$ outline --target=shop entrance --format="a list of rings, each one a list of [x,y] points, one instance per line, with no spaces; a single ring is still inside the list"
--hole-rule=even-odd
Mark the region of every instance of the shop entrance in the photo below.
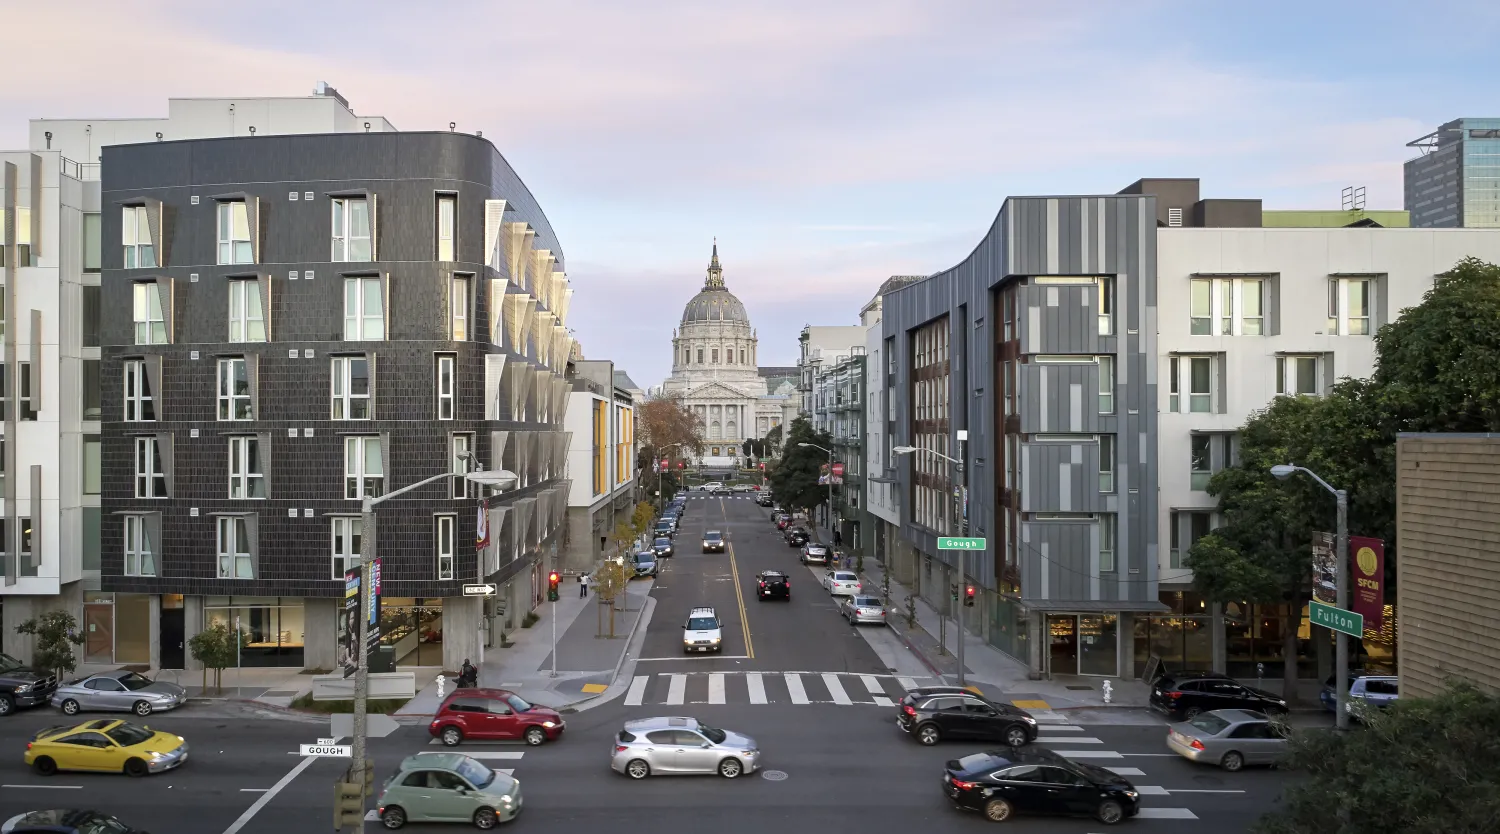
[[[86,600],[84,607],[84,661],[91,663],[112,663],[114,659],[114,607],[112,598],[100,598],[100,601]]]
[[[383,597],[381,603],[381,643],[394,648],[395,663],[399,667],[430,666],[443,666],[443,630],[442,599]]]
[[[1049,670],[1052,675],[1117,676],[1119,672],[1119,651],[1118,614],[1054,614],[1048,616],[1048,630],[1050,639]]]
[[[1049,672],[1054,675],[1078,675],[1078,635],[1076,615],[1048,615],[1049,647]]]

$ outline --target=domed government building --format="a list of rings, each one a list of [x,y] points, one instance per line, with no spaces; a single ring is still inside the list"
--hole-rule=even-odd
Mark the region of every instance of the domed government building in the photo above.
[[[726,287],[715,241],[704,285],[686,305],[672,340],[672,373],[658,390],[662,396],[680,397],[686,407],[702,420],[705,444],[699,465],[707,467],[731,467],[743,464],[743,441],[761,438],[782,422],[783,406],[795,394],[796,367],[758,367],[757,362],[758,338],[742,302]]]

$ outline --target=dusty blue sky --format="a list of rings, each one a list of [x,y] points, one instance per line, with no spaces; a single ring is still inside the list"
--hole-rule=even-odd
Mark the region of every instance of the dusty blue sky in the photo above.
[[[403,130],[444,129],[450,121],[494,140],[541,201],[562,241],[576,293],[570,321],[590,358],[613,358],[642,385],[656,384],[670,367],[668,339],[684,303],[700,286],[712,236],[718,236],[729,285],[745,302],[760,333],[763,364],[791,364],[802,324],[853,324],[859,308],[888,274],[935,272],[963,258],[1009,194],[1113,192],[1141,176],[1200,176],[1206,196],[1263,197],[1270,208],[1337,208],[1342,186],[1367,185],[1370,207],[1400,207],[1405,144],[1453,117],[1500,115],[1493,55],[1500,15],[1497,3],[1291,2],[1009,2],[1005,0],[918,0],[425,2],[0,2],[0,19],[13,34],[0,49],[0,148],[24,148],[27,118],[163,115],[168,96],[306,95],[318,79],[340,88],[360,114],[387,116]]]

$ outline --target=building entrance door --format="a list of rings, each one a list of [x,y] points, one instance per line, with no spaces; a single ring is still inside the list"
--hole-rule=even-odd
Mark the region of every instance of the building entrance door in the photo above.
[[[114,659],[114,603],[89,603],[84,605],[84,660],[90,663],[112,663]]]
[[[163,607],[160,612],[159,648],[160,668],[179,670],[185,667],[185,609]]]
[[[1054,675],[1078,675],[1079,648],[1077,615],[1048,615],[1048,630],[1050,647],[1049,662],[1049,672]]]

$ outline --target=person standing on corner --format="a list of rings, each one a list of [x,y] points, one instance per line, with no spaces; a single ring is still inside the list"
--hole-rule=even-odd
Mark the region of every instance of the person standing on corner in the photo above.
[[[588,594],[588,578],[586,574],[579,573],[578,582],[580,594],[579,595],[580,598],[586,598]]]

